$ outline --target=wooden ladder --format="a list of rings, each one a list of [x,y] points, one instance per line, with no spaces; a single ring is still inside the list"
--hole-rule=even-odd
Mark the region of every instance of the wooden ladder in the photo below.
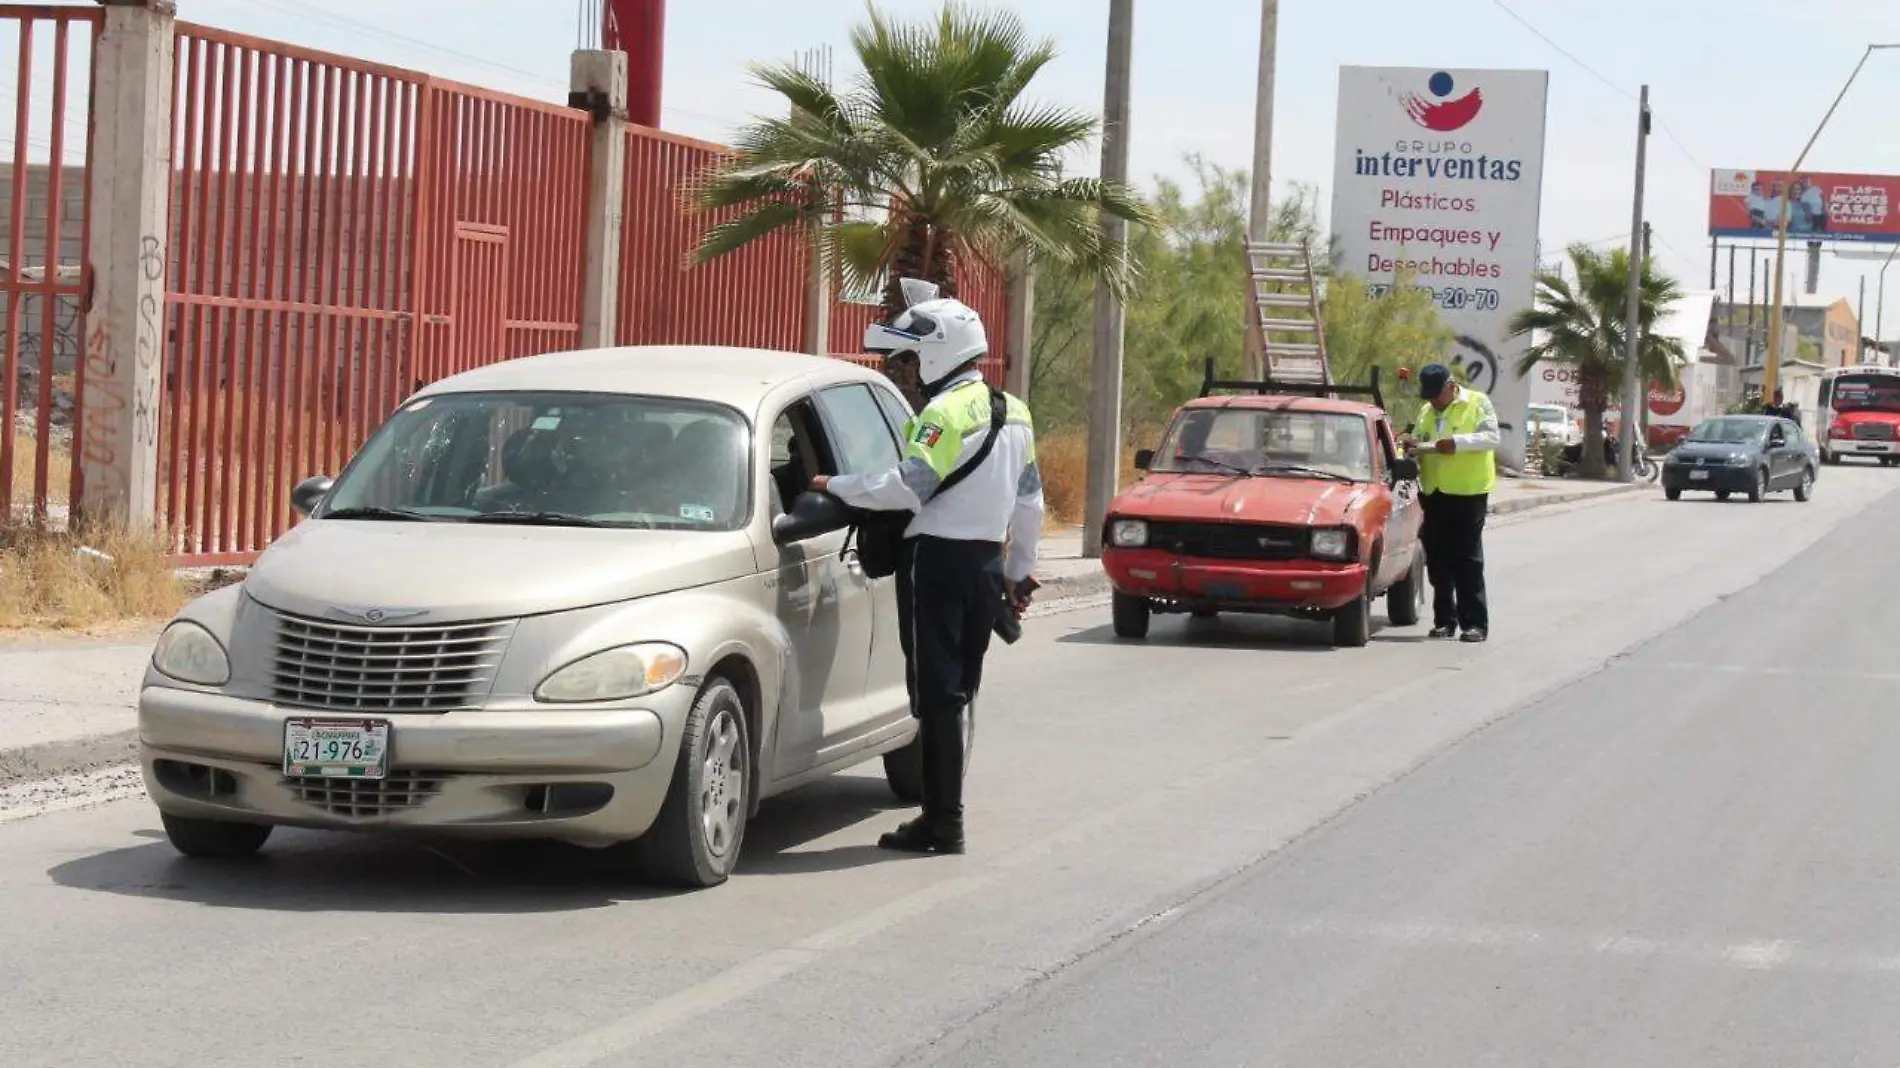
[[[1254,312],[1249,333],[1261,356],[1261,364],[1266,380],[1301,384],[1332,385],[1326,354],[1319,296],[1308,247],[1303,243],[1248,243],[1246,250],[1249,263],[1249,293]]]

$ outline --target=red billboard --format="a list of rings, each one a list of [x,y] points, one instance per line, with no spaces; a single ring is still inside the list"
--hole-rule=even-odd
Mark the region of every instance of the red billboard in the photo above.
[[[1900,243],[1900,176],[1804,172],[1718,170],[1712,173],[1708,232],[1715,237],[1774,239],[1783,207],[1789,214],[1788,235],[1803,240]]]

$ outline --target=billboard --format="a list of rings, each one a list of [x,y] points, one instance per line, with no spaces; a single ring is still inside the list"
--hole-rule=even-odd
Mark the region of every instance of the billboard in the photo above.
[[[1473,385],[1491,395],[1505,427],[1500,460],[1515,467],[1522,463],[1529,385],[1515,370],[1527,342],[1508,338],[1509,318],[1533,303],[1544,156],[1548,75],[1545,71],[1348,67],[1341,67],[1332,220],[1342,272],[1365,276],[1376,294],[1389,288],[1400,269],[1410,272],[1412,283],[1430,291],[1457,340],[1453,357]]]
[[[1811,172],[1730,170],[1712,171],[1709,205],[1709,234],[1714,237],[1774,240],[1783,206],[1789,211],[1789,236],[1809,240],[1900,243],[1900,177],[1891,176]]]

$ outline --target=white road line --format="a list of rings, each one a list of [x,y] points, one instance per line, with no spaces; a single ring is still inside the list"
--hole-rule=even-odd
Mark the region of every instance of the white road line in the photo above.
[[[1684,661],[1671,661],[1661,665],[1670,670],[1707,673],[1814,679],[1885,682],[1900,681],[1900,672],[1862,672],[1830,669],[1750,664],[1721,664]]]

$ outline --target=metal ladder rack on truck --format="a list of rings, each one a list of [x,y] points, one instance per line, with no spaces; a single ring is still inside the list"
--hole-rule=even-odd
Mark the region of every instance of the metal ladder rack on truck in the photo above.
[[[1254,312],[1249,327],[1250,341],[1259,353],[1263,378],[1272,381],[1328,386],[1332,381],[1327,359],[1318,290],[1307,244],[1290,242],[1258,243],[1247,244],[1249,297]]]

